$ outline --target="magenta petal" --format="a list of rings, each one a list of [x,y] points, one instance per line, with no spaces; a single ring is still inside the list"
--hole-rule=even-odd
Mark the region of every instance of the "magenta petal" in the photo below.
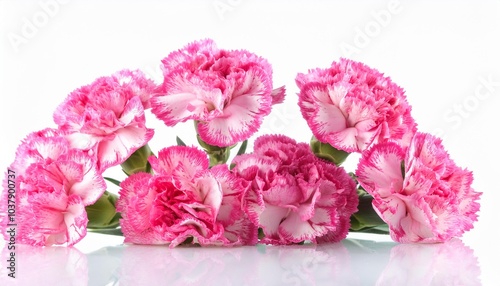
[[[316,237],[324,235],[329,229],[325,226],[312,224],[308,221],[303,221],[297,213],[292,213],[279,225],[279,233],[281,237],[287,241],[298,243],[307,240],[314,240]]]
[[[85,237],[87,230],[87,226],[88,220],[84,205],[80,198],[80,197],[73,195],[68,198],[68,205],[64,217],[64,221],[67,227],[68,247],[75,244]]]
[[[209,120],[214,116],[220,113],[223,105],[223,96],[220,89],[209,85],[201,78],[193,77],[190,80],[185,78],[185,74],[178,74],[169,75],[169,81],[165,82],[164,92],[156,95],[151,99],[152,105],[152,112],[168,126],[173,126],[180,122],[184,122],[190,119],[199,120]]]
[[[84,205],[90,205],[94,203],[105,192],[106,188],[106,184],[100,172],[96,169],[95,160],[91,160],[86,156],[84,156],[80,153],[76,153],[71,159],[80,164],[83,168],[83,175],[81,179],[73,184],[70,189],[69,193],[77,195],[81,198]]]
[[[286,93],[286,89],[285,86],[282,86],[278,88],[272,90],[271,94],[272,100],[272,104],[274,104],[283,103],[285,98]]]
[[[290,211],[289,209],[281,207],[270,205],[266,205],[264,209],[259,216],[259,224],[263,230],[266,235],[271,237],[276,236],[279,230],[280,224],[282,220],[286,218]]]
[[[233,145],[246,139],[256,132],[262,123],[263,117],[269,114],[271,109],[272,100],[269,96],[270,92],[270,85],[266,76],[260,69],[253,69],[245,73],[241,86],[236,86],[231,99],[224,109],[222,115],[207,122],[201,122],[198,126],[198,131],[202,140],[212,145],[224,147]]]
[[[359,163],[356,172],[359,181],[366,191],[367,191],[375,197],[380,197],[384,198],[401,189],[403,185],[403,176],[401,168],[401,163],[403,162],[404,156],[403,150],[396,143],[385,143],[376,145],[364,154]]]
[[[173,146],[160,150],[157,157],[152,156],[148,159],[154,172],[162,175],[173,176],[182,181],[191,181],[199,173],[209,168],[209,162],[206,153],[196,148],[181,146]]]
[[[210,208],[210,212],[212,212],[212,220],[215,221],[218,215],[219,211],[223,198],[223,192],[220,184],[216,177],[208,173],[195,179],[194,183],[195,187],[194,191],[195,193],[195,197],[200,201],[202,206]]]
[[[135,151],[146,144],[152,138],[154,133],[153,129],[148,129],[135,126],[127,126],[127,127],[120,129],[112,140],[101,141],[98,146],[98,155],[101,164],[100,169],[104,170],[112,166],[122,163]]]

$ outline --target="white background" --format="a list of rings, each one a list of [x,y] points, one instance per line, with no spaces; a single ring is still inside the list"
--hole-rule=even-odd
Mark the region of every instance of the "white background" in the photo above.
[[[282,133],[301,141],[308,141],[311,134],[297,107],[297,88],[293,80],[298,72],[307,72],[308,68],[325,67],[341,57],[348,57],[378,69],[404,88],[420,130],[442,136],[447,149],[456,162],[474,172],[474,188],[482,193],[480,218],[473,230],[463,236],[464,243],[472,248],[479,261],[484,282],[498,278],[495,267],[500,254],[497,242],[500,234],[498,224],[499,187],[497,182],[500,158],[498,150],[500,77],[500,1],[261,1],[239,0],[195,1],[0,1],[0,139],[0,168],[6,168],[12,162],[18,143],[30,132],[54,126],[52,112],[72,90],[92,82],[96,77],[108,75],[123,68],[142,69],[153,78],[162,80],[158,67],[161,59],[189,42],[204,38],[213,38],[221,49],[246,49],[268,59],[273,66],[275,87],[286,85],[288,91],[285,103],[276,107],[263,124],[261,133]],[[149,114],[147,125],[155,129],[156,134],[150,145],[155,150],[175,144],[175,135],[181,136],[186,143],[195,144],[191,124],[168,128]],[[354,156],[345,167],[352,170],[357,162]]]

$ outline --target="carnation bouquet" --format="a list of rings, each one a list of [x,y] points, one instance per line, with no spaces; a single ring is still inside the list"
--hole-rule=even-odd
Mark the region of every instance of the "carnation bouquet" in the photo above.
[[[362,63],[342,58],[325,68],[317,68],[298,74],[295,79],[299,92],[291,99],[284,86],[276,87],[273,82],[271,63],[250,51],[219,49],[211,39],[194,42],[170,54],[161,61],[164,81],[156,83],[139,70],[122,70],[73,90],[52,114],[56,126],[28,134],[18,147],[15,159],[6,171],[0,208],[0,223],[5,240],[11,239],[9,230],[15,230],[15,243],[43,246],[76,244],[90,231],[123,235],[126,243],[145,244],[220,246],[254,245],[260,243],[278,245],[339,242],[350,232],[388,233],[394,241],[405,243],[428,243],[445,242],[470,230],[477,219],[480,194],[472,188],[472,172],[455,164],[439,139],[433,135],[419,131],[403,89],[382,73]],[[264,119],[285,98],[298,101],[302,116],[312,131],[300,142],[283,134],[267,134],[254,138]],[[150,112],[168,127],[191,120],[196,132],[197,146],[189,146],[177,136],[177,145],[152,151],[148,143],[156,134],[146,121],[145,112]],[[356,170],[349,172],[341,166],[351,153],[361,154]],[[104,171],[120,167],[127,176],[123,181],[104,176]],[[111,184],[119,187],[118,194],[108,191]],[[248,140],[253,141],[253,151],[247,151]]]

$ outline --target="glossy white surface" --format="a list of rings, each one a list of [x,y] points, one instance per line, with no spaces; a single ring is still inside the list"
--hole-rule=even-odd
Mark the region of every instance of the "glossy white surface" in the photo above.
[[[340,57],[348,57],[378,69],[404,88],[420,130],[437,134],[444,138],[444,144],[457,164],[474,171],[474,188],[482,193],[480,217],[473,230],[462,236],[464,247],[458,242],[432,245],[398,245],[383,237],[354,236],[338,245],[319,246],[216,248],[183,248],[171,250],[165,247],[123,246],[121,238],[90,234],[74,248],[19,248],[18,278],[7,280],[5,258],[1,260],[0,285],[103,285],[224,285],[414,285],[498,285],[500,274],[498,170],[500,155],[498,151],[500,112],[500,1],[408,1],[386,0],[360,1],[296,1],[230,0],[188,1],[0,0],[0,175],[12,161],[19,142],[30,132],[53,126],[52,112],[72,90],[123,68],[140,68],[156,79],[162,78],[158,62],[169,53],[196,39],[211,37],[224,49],[247,49],[268,59],[273,66],[275,86],[287,85],[287,99],[266,118],[259,133],[284,133],[298,141],[307,142],[311,134],[297,107],[295,75],[310,68],[325,67]],[[150,144],[154,151],[175,144],[176,134],[189,144],[197,144],[191,122],[168,128],[147,112],[147,124],[156,134]],[[118,168],[105,174],[122,180],[124,174]],[[353,170],[357,162],[355,155],[347,160],[346,169]],[[25,39],[13,43],[12,34]],[[47,9],[47,2],[59,4]],[[35,26],[30,31],[27,22]]]
[[[229,248],[220,248],[180,247],[173,249],[164,246],[118,245],[105,246],[86,253],[76,248],[55,247],[49,248],[40,248],[23,246],[18,249],[19,268],[15,282],[1,285],[195,285],[416,285],[480,285],[480,271],[477,258],[472,249],[466,246],[458,239],[442,244],[423,245],[413,244],[399,244],[379,239],[384,237],[375,236],[379,241],[351,238],[335,244],[317,245],[271,246],[264,245]],[[97,240],[100,235],[90,234],[90,240],[94,235]],[[1,275],[5,277],[3,268]]]

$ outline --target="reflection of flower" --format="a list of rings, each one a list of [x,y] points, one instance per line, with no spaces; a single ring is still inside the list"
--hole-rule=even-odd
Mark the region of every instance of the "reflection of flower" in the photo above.
[[[242,205],[252,221],[264,230],[265,237],[262,242],[276,244],[284,244],[297,243],[306,240],[321,242],[338,242],[348,234],[350,216],[356,211],[357,197],[354,183],[344,169],[316,158],[306,143],[297,143],[292,139],[285,136],[267,135],[258,138],[255,142],[254,153],[240,156],[234,159],[235,166],[234,170],[239,176],[247,181],[249,187]]]
[[[264,59],[244,50],[237,50],[231,51],[218,49],[212,40],[204,40],[189,44],[184,49],[173,52],[163,60],[164,82],[159,93],[152,98],[152,112],[167,125],[171,126],[192,119],[199,121],[197,129],[202,140],[209,144],[222,147],[230,146],[247,139],[258,130],[264,117],[270,113],[272,105],[283,101],[284,97],[284,87],[272,91],[272,70],[270,64]]]
[[[255,248],[205,248],[201,251],[188,247],[180,247],[173,249],[167,249],[163,247],[132,245],[125,248],[122,263],[121,269],[119,274],[120,278],[119,285],[157,285],[159,280],[166,285],[229,285],[236,280],[242,281],[237,285],[245,285],[245,283],[251,283],[256,277],[249,277],[247,273],[255,273],[252,268],[256,266],[258,253]]]
[[[322,142],[327,142],[337,149],[349,152],[361,152],[378,142],[383,142],[387,140],[408,140],[415,131],[416,125],[410,113],[411,108],[407,102],[403,89],[379,72],[361,63],[346,59],[342,59],[338,62],[333,62],[330,68],[310,70],[308,74],[297,74],[296,83],[300,89],[299,98],[299,104],[303,116],[306,120],[315,137]]]
[[[195,148],[178,146],[166,148],[159,152],[158,158],[150,157],[149,161],[155,174],[139,173],[129,176],[121,185],[120,198],[117,204],[117,210],[122,213],[121,225],[125,238],[125,242],[144,244],[169,244],[173,247],[192,237],[194,243],[198,243],[202,245],[219,244],[256,244],[256,229],[240,210],[241,197],[242,189],[237,178],[230,173],[226,165],[220,165],[208,170],[208,159],[205,153]]]
[[[464,245],[459,239],[454,239],[444,243],[423,245],[419,244],[400,244],[392,247],[390,261],[378,279],[377,285],[413,285],[417,286],[434,285],[481,285],[481,281],[479,280],[480,272],[477,259],[474,255],[473,250]]]
[[[479,211],[479,204],[476,200],[481,196],[470,187],[473,179],[471,172],[456,165],[445,151],[439,139],[429,134],[417,133],[411,142],[406,152],[403,148],[394,143],[383,143],[375,146],[363,155],[356,173],[363,188],[374,197],[373,206],[385,222],[389,225],[391,237],[396,241],[403,242],[442,242],[461,235],[466,231],[471,229]]]
[[[349,271],[351,267],[348,250],[340,243],[335,244],[288,246],[289,247],[259,245],[255,247],[241,247],[225,248],[209,247],[202,250],[190,247],[179,247],[172,249],[155,246],[130,245],[125,247],[119,274],[119,285],[157,285],[159,280],[169,285],[321,285],[325,284],[352,285],[356,275]]]
[[[64,244],[73,245],[82,239],[86,234],[87,218],[85,207],[95,202],[105,192],[105,183],[99,172],[96,170],[95,159],[83,151],[70,148],[69,142],[56,130],[46,129],[41,131],[30,134],[19,147],[12,168],[16,173],[16,190],[17,210],[15,219],[18,225],[17,230],[17,242],[39,246],[57,244]],[[2,222],[2,228],[6,227],[6,221]],[[9,218],[3,216],[4,221]],[[2,208],[6,207],[3,203]]]
[[[153,137],[153,130],[145,127],[145,119],[144,110],[150,106],[149,99],[156,85],[145,77],[143,72],[124,70],[107,77],[99,78],[89,85],[84,86],[72,92],[67,98],[57,109],[54,114],[54,120],[61,130],[68,132],[67,136],[73,147],[87,150],[94,149],[97,155],[99,166],[102,170],[121,163],[127,159],[133,152],[147,143]]]
[[[309,244],[298,246],[267,246],[265,249],[265,254],[260,258],[258,272],[260,284],[275,285],[352,285],[353,278],[357,276],[350,272],[351,266],[349,251],[340,243],[322,244],[321,245]]]
[[[3,265],[12,251],[5,248],[2,253],[2,266],[0,271],[3,281],[10,281],[1,285],[65,285],[84,286],[89,285],[87,257],[74,247],[36,247],[28,245],[16,245],[15,253],[17,261],[16,268],[16,277],[12,279],[6,276],[9,270]]]

